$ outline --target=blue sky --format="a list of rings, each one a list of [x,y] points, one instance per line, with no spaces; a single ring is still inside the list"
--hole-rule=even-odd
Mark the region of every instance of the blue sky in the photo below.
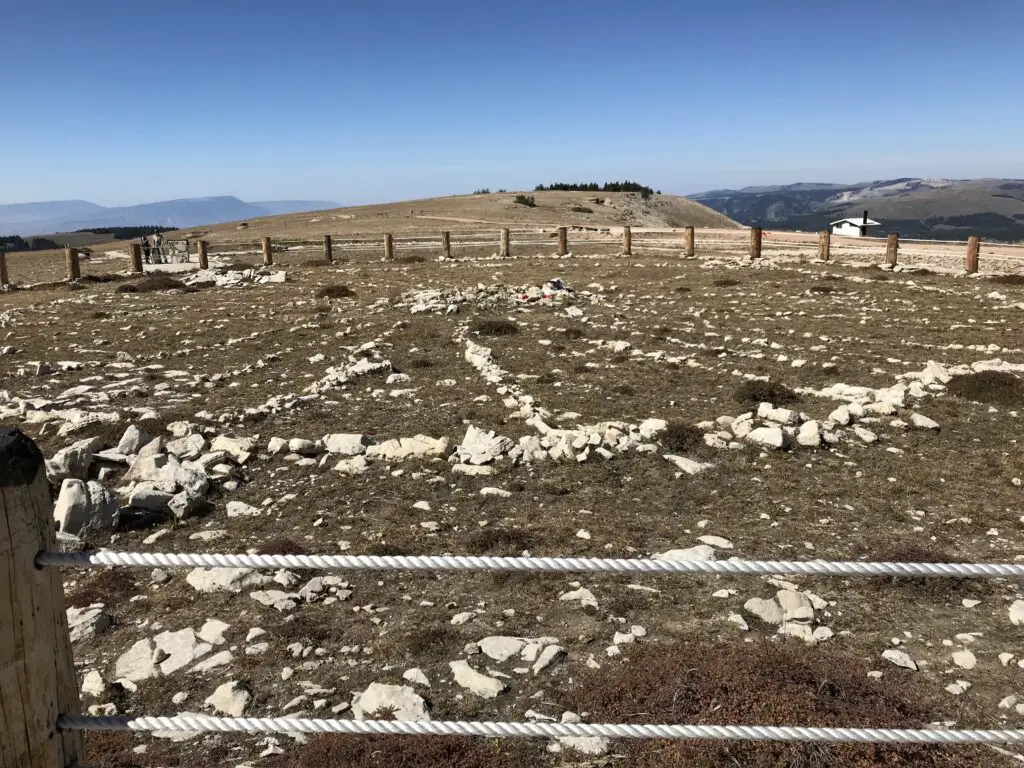
[[[451,1],[370,3],[207,0],[166,3],[9,0],[0,10],[0,202],[81,198],[108,205],[227,193],[247,200],[309,198],[356,203],[469,192],[478,187],[530,188],[537,182],[629,178],[681,195],[716,187],[811,181],[848,181],[903,176],[1024,176],[1024,3],[1019,0],[830,3],[826,0],[678,2]]]

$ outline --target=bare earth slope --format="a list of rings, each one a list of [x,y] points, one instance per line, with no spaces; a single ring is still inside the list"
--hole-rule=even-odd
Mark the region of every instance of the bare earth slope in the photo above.
[[[502,226],[578,226],[603,227],[628,225],[654,227],[736,228],[740,226],[726,216],[687,198],[670,195],[656,195],[645,201],[636,193],[607,193],[546,191],[522,193],[534,197],[537,206],[531,207],[515,203],[516,192],[457,196],[353,207],[253,219],[247,222],[249,232],[255,235],[285,238],[329,234],[340,235],[391,232],[398,236],[415,232],[419,234],[435,220],[437,230],[479,229],[484,224]],[[203,231],[208,240],[215,241],[237,238],[238,221],[183,232]]]

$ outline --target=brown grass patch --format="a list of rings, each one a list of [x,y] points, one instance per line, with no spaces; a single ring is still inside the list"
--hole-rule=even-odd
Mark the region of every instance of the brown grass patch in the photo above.
[[[1000,275],[989,278],[991,282],[1003,285],[1012,286],[1024,286],[1024,275],[1014,274],[1008,274],[1006,275]]]
[[[305,544],[299,543],[286,536],[277,536],[269,539],[261,544],[259,548],[262,554],[273,555],[305,555],[312,554],[313,550]]]
[[[741,281],[737,279],[731,278],[721,278],[713,281],[712,285],[719,287],[733,287],[741,285]]]
[[[947,391],[951,394],[971,401],[1012,407],[1024,404],[1024,382],[1015,375],[1002,371],[983,371],[978,373],[954,376],[947,385]]]
[[[474,332],[480,335],[495,336],[500,336],[513,335],[519,333],[519,327],[514,321],[498,318],[476,318],[471,324],[470,329]]]
[[[587,335],[584,329],[577,327],[572,327],[564,329],[563,334],[567,340],[578,340],[586,337]]]
[[[517,556],[524,550],[530,549],[535,543],[534,537],[519,529],[485,528],[475,532],[467,538],[466,550],[471,554],[487,554],[505,556]]]
[[[918,596],[934,600],[940,600],[952,594],[959,598],[965,593],[969,593],[982,595],[991,593],[992,589],[991,581],[986,579],[913,576],[882,576],[870,579],[871,584],[880,589],[887,589],[894,586],[912,591]],[[928,563],[958,563],[966,560],[957,558],[938,548],[909,544],[897,543],[870,553],[869,560],[876,562]]]
[[[755,406],[762,402],[767,402],[777,406],[799,402],[799,396],[788,387],[778,382],[752,381],[745,381],[737,387],[733,394],[733,399],[738,403]]]
[[[779,642],[721,644],[706,640],[663,647],[650,646],[625,663],[584,674],[579,687],[562,695],[562,705],[576,712],[588,711],[591,722],[635,722],[869,727],[920,727],[940,717],[933,709],[937,702],[911,693],[900,670],[890,670],[878,681],[867,678],[868,667],[860,660],[829,649]],[[695,741],[618,742],[614,748],[631,768],[679,766],[830,768],[868,766],[926,766],[931,768],[982,765],[988,756],[974,749],[937,748],[921,745],[894,746],[855,744]]]
[[[665,449],[675,453],[687,452],[704,446],[704,433],[695,426],[680,422],[671,422],[658,438]]]
[[[187,293],[194,293],[197,289],[187,285],[176,279],[166,275],[153,275],[132,283],[123,284],[115,290],[119,293],[145,293],[178,290]]]
[[[447,736],[435,737],[379,736],[318,736],[305,745],[269,764],[271,768],[522,768],[545,763],[542,743],[532,743],[525,740],[501,740]]]
[[[425,263],[426,259],[423,256],[417,255],[407,255],[394,258],[394,263],[405,264]]]
[[[355,297],[356,293],[346,285],[333,285],[319,288],[315,291],[315,296],[318,298],[332,299],[351,298]]]
[[[77,607],[81,607],[94,603],[103,603],[108,606],[116,606],[141,592],[127,569],[119,568],[109,568],[97,572],[83,572],[76,587],[67,594],[67,602]]]

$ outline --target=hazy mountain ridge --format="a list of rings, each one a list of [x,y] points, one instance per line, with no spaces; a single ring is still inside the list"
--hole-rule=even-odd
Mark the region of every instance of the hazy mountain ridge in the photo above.
[[[1013,179],[972,179],[964,180],[912,178],[908,177],[851,184],[809,183],[713,190],[688,196],[748,226],[763,226],[767,228],[815,231],[825,228],[830,220],[846,217],[858,217],[867,209],[871,218],[883,222],[882,232],[898,232],[907,237],[943,239],[965,239],[972,234],[994,240],[1011,241],[1024,240],[1024,181]]]
[[[119,226],[149,225],[178,228],[189,227],[267,216],[338,207],[336,202],[324,201],[288,200],[249,203],[232,196],[215,196],[161,201],[130,206],[106,207],[80,200],[6,204],[0,205],[0,234],[29,235],[74,231],[80,229]]]

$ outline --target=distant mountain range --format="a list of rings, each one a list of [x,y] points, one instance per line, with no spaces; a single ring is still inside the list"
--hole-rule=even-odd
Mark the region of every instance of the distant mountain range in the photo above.
[[[178,199],[123,207],[106,207],[80,200],[9,204],[0,205],[0,235],[33,235],[66,232],[89,228],[148,225],[178,228],[192,227],[267,216],[340,207],[333,201],[297,200],[246,202],[231,196],[211,197]]]
[[[689,197],[746,225],[777,229],[816,231],[826,228],[829,221],[847,217],[860,217],[866,209],[870,217],[883,224],[875,233],[897,232],[906,237],[962,240],[973,234],[989,240],[1012,241],[1024,240],[1024,180],[998,179],[947,180],[942,179],[901,178],[852,184],[802,183],[779,186],[746,187],[738,190],[714,190],[693,195]]]

